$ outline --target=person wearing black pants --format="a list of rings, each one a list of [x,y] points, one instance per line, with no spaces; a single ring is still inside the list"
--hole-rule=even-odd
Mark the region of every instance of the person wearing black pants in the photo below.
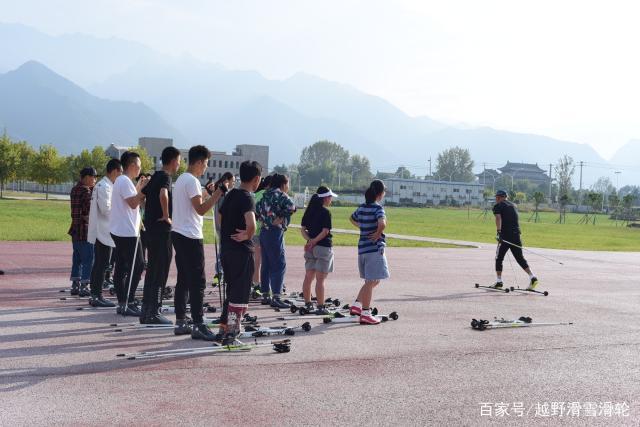
[[[106,165],[106,174],[95,186],[92,195],[89,219],[88,241],[94,245],[94,261],[91,273],[91,283],[90,288],[91,298],[88,303],[95,307],[115,307],[114,303],[103,298],[103,285],[106,278],[107,270],[112,264],[113,248],[115,244],[109,232],[109,220],[111,212],[111,201],[114,181],[123,173],[120,161],[112,158]]]
[[[142,315],[139,323],[148,324],[173,324],[170,320],[160,314],[158,310],[162,300],[162,294],[167,282],[172,257],[171,232],[171,220],[172,210],[171,199],[172,175],[176,173],[180,165],[180,151],[172,146],[168,146],[162,152],[161,158],[163,167],[154,173],[146,187],[142,190],[146,197],[144,217],[145,233],[147,252],[147,267],[144,285]]]
[[[145,196],[142,191],[148,182],[147,177],[140,175],[141,169],[141,162],[140,157],[136,152],[126,151],[121,158],[121,163],[125,173],[116,179],[113,187],[109,223],[109,229],[116,248],[116,260],[114,276],[114,285],[118,298],[118,307],[117,312],[120,314],[140,317],[141,314],[134,297],[144,266],[142,247],[140,240],[141,219],[139,206],[143,203]],[[135,185],[134,183],[135,177],[140,177]]]
[[[496,221],[498,247],[496,251],[495,266],[497,280],[493,287],[500,289],[503,287],[502,277],[503,265],[503,261],[506,254],[510,249],[516,261],[520,266],[529,276],[530,282],[528,290],[532,290],[538,285],[538,280],[531,270],[526,260],[523,255],[519,224],[518,213],[515,205],[509,201],[507,193],[502,190],[498,190],[495,195],[496,203],[493,209]]]
[[[206,285],[204,248],[202,239],[193,239],[186,237],[181,234],[176,232],[172,232],[171,238],[176,254],[175,259],[177,268],[180,273],[178,280],[176,284],[174,301],[175,307],[176,319],[186,319],[186,312],[187,298],[190,303],[192,319],[195,324],[203,324],[203,310],[204,292]]]
[[[224,303],[223,310],[220,321],[220,329],[216,338],[225,342],[232,342],[240,331],[241,321],[247,310],[252,284],[254,269],[254,244],[252,240],[256,230],[255,203],[253,195],[260,183],[262,168],[258,162],[245,161],[240,166],[240,174],[241,182],[240,187],[228,192],[219,211],[221,218],[221,226],[222,266],[227,287],[227,297]]]
[[[221,187],[214,190],[214,183],[207,184],[206,189],[210,197],[203,199],[201,183],[198,178],[204,174],[211,154],[206,147],[199,145],[190,148],[188,156],[189,164],[187,171],[178,177],[172,195],[172,202],[171,237],[174,249],[178,278],[174,294],[174,301],[176,309],[176,323],[173,334],[180,335],[191,334],[192,339],[215,341],[215,336],[204,322],[203,309],[204,288],[206,283],[203,238],[203,216],[210,210],[223,194]],[[187,291],[189,295],[193,326],[191,326],[186,316],[186,309]]]

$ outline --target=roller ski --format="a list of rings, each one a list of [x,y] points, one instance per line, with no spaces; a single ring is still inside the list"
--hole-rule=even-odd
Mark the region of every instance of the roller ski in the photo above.
[[[519,327],[550,326],[567,325],[572,325],[574,322],[562,322],[540,323],[534,323],[531,317],[523,316],[516,320],[506,320],[503,318],[500,319],[496,318],[492,321],[480,319],[472,319],[471,324],[472,328],[480,331],[488,329],[510,328]]]
[[[386,322],[390,320],[397,320],[399,317],[397,312],[392,312],[387,315],[379,315],[373,314],[373,309],[369,314],[364,312],[360,315],[356,315],[332,318],[328,317],[323,319],[323,323],[327,324],[332,323],[349,323],[372,324],[377,324],[382,322]]]
[[[540,291],[535,289],[538,284],[539,283],[537,278],[533,276],[530,280],[530,285],[526,288],[522,288],[516,287],[518,288],[511,287],[510,289],[511,291],[526,292],[538,294],[545,296],[549,295],[548,291]]]
[[[507,287],[503,287],[503,283],[501,282],[496,282],[495,284],[490,286],[482,285],[481,285],[477,283],[475,284],[475,288],[480,288],[498,292],[508,293],[512,290],[511,289]]]
[[[182,356],[203,355],[230,352],[246,352],[258,348],[266,348],[271,347],[277,353],[289,353],[291,348],[291,343],[289,339],[277,340],[262,343],[257,341],[253,343],[245,343],[237,341],[232,344],[225,345],[215,344],[213,346],[196,348],[154,351],[134,353],[124,353],[116,355],[119,358],[124,358],[128,360],[136,360],[153,359],[165,357],[175,357]]]
[[[311,330],[311,326],[309,322],[305,322],[305,323],[297,327],[260,327],[246,326],[245,331],[238,334],[236,338],[251,338],[266,337],[282,335],[292,336],[295,335],[296,330],[300,330],[307,332]]]
[[[323,314],[319,315],[313,314],[309,314],[304,316],[305,319],[321,319],[330,318],[328,319],[337,318],[344,318],[349,317],[350,314],[348,310],[343,309],[341,310],[329,311],[329,314]],[[278,317],[277,320],[281,320],[285,321],[290,320],[299,320],[301,315],[297,315]],[[377,308],[372,308],[372,314],[377,315]]]

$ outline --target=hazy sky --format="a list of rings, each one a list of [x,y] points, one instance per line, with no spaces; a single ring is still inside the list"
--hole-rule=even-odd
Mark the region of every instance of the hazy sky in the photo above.
[[[589,143],[607,158],[629,139],[640,138],[640,62],[637,46],[640,37],[640,2],[628,1],[543,0],[531,1],[469,0],[413,1],[331,0],[315,1],[293,0],[270,1],[156,0],[19,0],[0,0],[1,21],[22,23],[51,34],[80,32],[105,37],[113,36],[139,41],[157,50],[176,55],[185,53],[235,69],[254,69],[271,78],[285,78],[300,71],[352,85],[364,91],[381,96],[411,115],[427,115],[437,119],[548,135],[562,139]]]

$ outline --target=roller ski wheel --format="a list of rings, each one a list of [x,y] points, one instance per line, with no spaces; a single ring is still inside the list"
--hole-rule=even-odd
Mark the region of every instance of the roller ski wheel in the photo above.
[[[310,313],[309,309],[305,306],[303,306],[298,309],[298,313],[302,316],[309,314],[311,314]]]
[[[295,331],[291,328],[289,328],[285,330],[284,334],[288,336],[291,336],[295,335]]]
[[[274,351],[275,351],[278,353],[286,353],[290,352],[291,348],[289,343],[275,343],[273,346]]]
[[[299,312],[297,311],[303,307],[298,308],[297,306],[293,305],[292,304],[289,308],[290,312],[293,314],[297,312]]]
[[[306,332],[309,332],[311,329],[311,324],[308,322],[306,322],[301,325],[301,329]]]
[[[109,290],[109,294],[112,296],[116,295],[115,294],[115,289],[112,287],[110,287]]]

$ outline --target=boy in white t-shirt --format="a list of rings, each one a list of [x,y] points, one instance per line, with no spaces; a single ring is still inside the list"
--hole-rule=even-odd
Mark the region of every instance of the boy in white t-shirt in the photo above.
[[[140,317],[141,313],[136,303],[134,296],[144,268],[143,254],[139,237],[141,221],[139,206],[143,203],[145,196],[142,191],[148,181],[147,177],[141,176],[135,185],[134,181],[141,173],[141,162],[139,154],[127,150],[121,157],[121,162],[123,169],[123,175],[119,176],[115,181],[112,192],[111,212],[109,220],[109,230],[115,244],[116,262],[114,276],[114,286],[118,300],[117,314]],[[133,275],[130,277],[133,266]]]
[[[177,335],[191,334],[193,339],[200,339],[208,341],[215,341],[215,334],[204,324],[203,307],[204,291],[206,284],[204,251],[202,230],[203,224],[203,217],[223,195],[223,185],[214,190],[214,184],[208,184],[206,189],[210,196],[203,200],[201,185],[198,178],[204,174],[211,154],[206,147],[199,145],[190,148],[188,156],[188,169],[176,181],[172,194],[172,226],[171,239],[175,252],[175,259],[177,270],[177,280],[174,297],[176,320],[174,332]],[[187,294],[189,295],[190,307],[193,323],[192,328],[186,315],[186,304]]]

